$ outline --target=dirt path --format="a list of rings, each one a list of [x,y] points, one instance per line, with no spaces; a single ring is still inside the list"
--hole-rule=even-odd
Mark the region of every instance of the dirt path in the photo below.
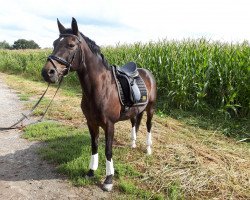
[[[20,138],[21,132],[17,130],[10,130],[8,131],[0,131],[0,200],[6,200],[43,199],[102,199],[111,198],[115,194],[103,192],[98,186],[93,186],[85,188],[81,187],[81,188],[74,187],[62,176],[55,172],[55,168],[39,158],[39,157],[36,153],[37,149],[43,144],[36,142],[30,142],[24,139]],[[0,77],[0,127],[6,127],[14,123],[20,118],[20,114],[22,109],[22,105],[19,101],[17,95],[9,88],[5,84]]]

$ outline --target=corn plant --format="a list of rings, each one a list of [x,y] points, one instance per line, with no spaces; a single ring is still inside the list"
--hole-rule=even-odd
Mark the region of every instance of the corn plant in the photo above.
[[[165,111],[174,108],[189,110],[193,109],[206,111],[212,108],[225,113],[230,116],[243,117],[248,116],[250,112],[250,45],[246,42],[235,44],[231,44],[216,42],[211,42],[203,39],[195,40],[172,41],[162,40],[155,43],[151,42],[145,44],[139,43],[103,47],[102,49],[103,53],[110,64],[122,65],[130,61],[136,62],[139,67],[143,67],[149,69],[154,75],[157,81],[158,97],[158,109]],[[20,51],[0,50],[0,70],[11,73],[21,74],[36,80],[41,80],[40,71],[46,60],[46,57],[50,54],[51,50],[22,50]],[[76,76],[72,75],[65,79],[66,85],[73,85],[74,87],[79,84]]]

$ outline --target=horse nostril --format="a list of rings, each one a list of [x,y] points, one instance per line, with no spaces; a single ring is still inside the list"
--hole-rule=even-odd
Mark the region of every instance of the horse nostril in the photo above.
[[[55,69],[50,69],[48,73],[49,76],[53,76],[55,73],[56,72]]]

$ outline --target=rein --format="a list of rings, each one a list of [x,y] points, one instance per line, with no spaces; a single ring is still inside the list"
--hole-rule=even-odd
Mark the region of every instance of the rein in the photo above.
[[[46,89],[40,98],[32,108],[26,115],[22,113],[23,117],[20,118],[17,122],[12,125],[8,127],[0,127],[0,131],[15,129],[21,129],[23,128],[22,124],[21,126],[16,126],[25,120],[25,119],[29,119],[27,118],[32,115],[34,111],[40,103],[43,98],[47,92],[50,85],[50,83],[48,83],[48,85]],[[41,118],[35,122],[28,124],[26,126],[28,125],[37,123],[42,121],[47,112],[59,89],[63,80],[63,77],[62,77],[59,82],[57,89],[55,93],[47,107]]]

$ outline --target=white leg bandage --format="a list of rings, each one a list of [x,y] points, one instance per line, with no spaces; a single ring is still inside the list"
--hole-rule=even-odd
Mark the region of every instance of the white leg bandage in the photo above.
[[[97,170],[98,166],[98,152],[97,154],[91,155],[91,159],[89,167],[91,170]]]
[[[151,146],[147,146],[146,150],[147,148],[147,155],[151,155],[152,153]]]
[[[111,161],[106,160],[106,174],[107,176],[112,175],[114,175],[114,169],[113,165],[113,161],[111,158]]]
[[[131,140],[131,146],[132,148],[136,148],[136,128],[135,127],[136,126],[132,127],[131,134],[131,138],[132,142]]]
[[[148,132],[147,135],[146,145],[149,146],[153,145],[152,144],[152,139],[151,132]]]
[[[151,145],[152,147],[152,139],[151,132],[148,132],[147,135],[146,146],[147,144],[147,153],[148,155],[152,154]]]

